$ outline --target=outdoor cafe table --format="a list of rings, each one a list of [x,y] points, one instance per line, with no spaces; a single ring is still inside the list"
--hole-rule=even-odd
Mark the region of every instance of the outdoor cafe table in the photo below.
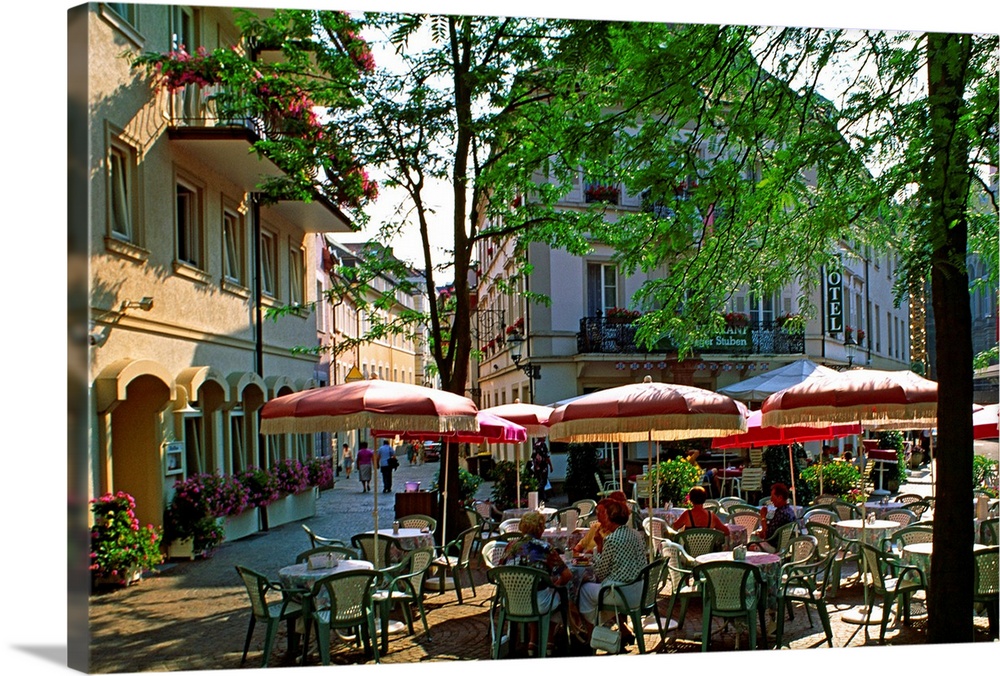
[[[571,530],[567,528],[558,528],[552,527],[544,530],[542,534],[542,539],[553,547],[564,552],[570,552],[575,545],[580,542],[589,529],[587,528],[579,528]]]
[[[883,503],[879,501],[871,501],[869,502],[865,502],[864,505],[866,512],[874,512],[877,518],[881,518],[887,511],[895,509],[905,508],[906,503],[898,502],[889,502]]]
[[[726,542],[726,548],[730,550],[736,546],[745,545],[748,543],[748,537],[747,528],[744,526],[736,524],[726,524],[729,533]]]
[[[864,533],[864,543],[875,547],[892,531],[900,527],[899,522],[884,520],[876,520],[870,523],[866,523],[860,519],[852,519],[832,523],[842,537],[852,540],[862,540],[862,529]]]
[[[771,609],[777,609],[777,597],[780,581],[782,559],[779,555],[765,552],[747,551],[745,562],[754,566],[758,569],[765,584],[766,592],[767,607]],[[700,555],[694,559],[698,564],[720,561],[735,561],[733,551],[723,551]]]
[[[401,560],[404,553],[418,548],[429,547],[433,548],[435,545],[433,533],[419,528],[400,528],[396,534],[391,527],[386,529],[379,529],[378,533],[379,537],[385,536],[394,538],[399,542],[404,552],[398,552],[390,551],[389,556],[390,563],[396,563]],[[368,534],[373,534],[375,531],[367,531]]]
[[[281,568],[278,572],[279,578],[283,586],[311,590],[315,582],[324,577],[337,573],[354,570],[373,570],[374,566],[371,562],[352,559],[341,559],[333,567],[309,569],[308,562],[289,565]]]
[[[904,564],[914,566],[921,570],[924,576],[924,580],[929,588],[931,581],[930,575],[931,569],[931,557],[933,550],[933,542],[921,542],[904,546],[901,555],[901,559]],[[973,551],[978,551],[987,547],[981,544],[973,544]]]
[[[653,517],[663,519],[668,525],[672,526],[676,519],[682,515],[687,510],[677,507],[665,508],[667,507],[661,507],[657,508],[644,508],[640,512],[644,518]]]

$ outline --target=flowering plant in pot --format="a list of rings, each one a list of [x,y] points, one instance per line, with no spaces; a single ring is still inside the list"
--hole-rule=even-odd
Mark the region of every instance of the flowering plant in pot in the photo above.
[[[279,492],[283,494],[295,494],[303,491],[310,487],[308,468],[296,459],[286,459],[278,462],[273,466],[271,471]]]
[[[203,474],[190,477],[185,480],[175,482],[173,498],[167,508],[165,518],[165,539],[167,544],[178,543],[190,539],[193,553],[206,553],[218,546],[223,540],[224,530],[217,520],[220,499],[219,492],[225,484],[218,475]]]
[[[747,314],[740,312],[730,312],[725,315],[726,326],[731,329],[744,328],[748,327],[750,323],[750,319]]]
[[[275,477],[269,472],[259,467],[250,467],[237,477],[241,484],[247,488],[249,505],[256,507],[264,507],[282,497]]]
[[[305,465],[308,476],[308,482],[310,486],[316,486],[322,488],[333,485],[334,477],[333,458],[329,456],[314,457]]]
[[[127,584],[140,573],[162,562],[163,558],[160,548],[161,534],[159,529],[149,524],[142,528],[135,514],[135,500],[130,494],[119,491],[113,495],[109,493],[94,499],[90,502],[94,520],[90,535],[90,567],[96,585],[100,581],[112,581],[119,584]]]

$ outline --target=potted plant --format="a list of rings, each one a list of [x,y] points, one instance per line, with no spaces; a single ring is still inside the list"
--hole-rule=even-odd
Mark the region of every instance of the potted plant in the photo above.
[[[585,197],[587,202],[600,202],[617,204],[619,196],[619,188],[613,185],[597,184],[589,184],[585,189]]]
[[[675,504],[681,504],[686,500],[690,489],[701,482],[702,470],[696,465],[683,458],[678,457],[670,460],[661,462],[650,470],[650,478],[658,487],[660,497],[662,502],[671,502]]]
[[[309,485],[314,486],[322,490],[326,490],[334,487],[335,482],[332,456],[322,456],[312,458],[306,465],[308,476]]]
[[[90,566],[94,588],[104,585],[126,586],[139,580],[143,572],[162,562],[163,556],[160,548],[161,532],[151,524],[141,527],[134,511],[135,505],[134,499],[130,494],[120,491],[113,495],[109,493],[92,500],[90,504],[94,519],[90,537]]]
[[[268,504],[265,509],[269,525],[275,526],[309,517],[315,515],[316,490],[310,486],[308,468],[296,459],[285,459],[274,464],[270,471],[280,498]]]

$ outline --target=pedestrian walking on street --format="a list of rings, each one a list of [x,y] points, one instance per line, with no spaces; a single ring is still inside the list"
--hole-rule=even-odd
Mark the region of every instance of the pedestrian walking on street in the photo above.
[[[378,450],[379,468],[381,472],[383,481],[383,493],[392,493],[392,473],[396,466],[398,466],[398,461],[394,450],[386,439]]]
[[[374,452],[368,448],[368,441],[360,441],[357,455],[356,462],[358,470],[358,476],[363,488],[363,492],[367,492],[371,489],[370,484],[372,476]]]
[[[353,455],[347,443],[344,443],[342,449],[342,464],[345,470],[346,478],[349,479],[351,475],[353,464]]]
[[[538,483],[538,488],[539,498],[543,500],[547,499],[547,495],[546,491],[552,487],[549,484],[549,473],[553,468],[547,445],[543,439],[536,439],[533,444],[532,465],[532,471]]]

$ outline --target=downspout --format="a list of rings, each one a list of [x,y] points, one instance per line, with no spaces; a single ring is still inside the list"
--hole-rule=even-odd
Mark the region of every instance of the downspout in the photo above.
[[[865,291],[866,337],[867,341],[866,352],[867,357],[866,366],[871,365],[871,332],[872,328],[871,323],[872,321],[870,309],[871,308],[870,297],[869,261],[866,256],[864,260],[865,280]]]

